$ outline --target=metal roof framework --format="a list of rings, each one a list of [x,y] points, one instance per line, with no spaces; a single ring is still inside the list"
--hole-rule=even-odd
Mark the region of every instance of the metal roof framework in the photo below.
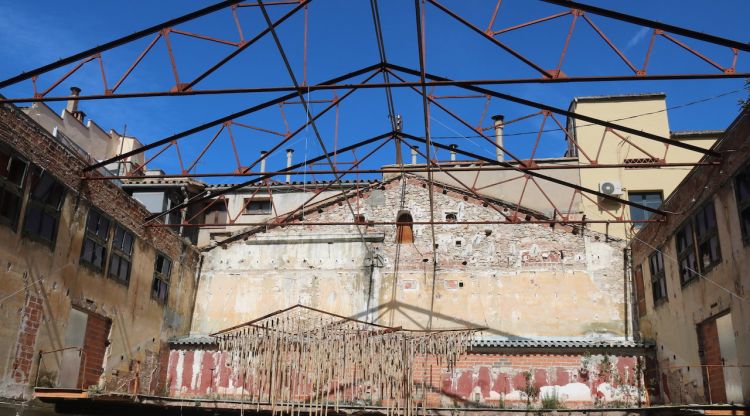
[[[414,34],[418,48],[418,67],[414,68],[393,64],[389,61],[378,0],[368,0],[379,56],[373,64],[315,83],[309,83],[307,77],[308,10],[321,0],[288,0],[244,2],[240,0],[226,0],[0,81],[0,89],[30,80],[33,93],[25,97],[1,98],[1,103],[50,102],[73,99],[88,100],[229,94],[280,94],[273,98],[153,142],[140,148],[88,166],[81,174],[89,180],[135,179],[144,178],[143,167],[170,149],[176,150],[181,172],[162,176],[168,178],[224,176],[248,179],[228,187],[203,193],[166,211],[149,216],[146,221],[155,221],[173,211],[185,209],[188,205],[221,203],[223,195],[247,187],[270,193],[277,176],[303,172],[312,175],[332,175],[333,179],[316,189],[317,194],[361,173],[384,172],[388,169],[363,169],[361,164],[390,143],[395,143],[395,163],[399,172],[425,172],[431,186],[435,172],[447,175],[480,199],[485,199],[475,185],[460,181],[452,172],[473,170],[477,175],[494,170],[514,170],[524,187],[537,187],[550,203],[553,214],[549,220],[564,223],[586,223],[585,218],[578,220],[569,217],[565,208],[556,206],[538,183],[547,181],[570,190],[573,202],[577,196],[593,202],[612,201],[658,214],[651,220],[628,220],[612,215],[609,223],[663,220],[667,214],[661,210],[633,202],[548,175],[535,159],[545,125],[560,130],[574,147],[579,147],[559,118],[564,117],[604,127],[607,139],[627,143],[645,153],[640,168],[653,167],[690,166],[720,163],[722,154],[687,143],[495,90],[499,85],[518,84],[588,83],[611,81],[624,81],[748,78],[750,73],[736,71],[739,54],[750,52],[750,44],[699,32],[673,25],[569,0],[537,0],[559,7],[559,12],[496,30],[503,16],[503,0],[487,3],[486,17],[489,22],[485,29],[437,0],[413,0]],[[426,71],[425,22],[427,9],[443,14],[476,34],[477,41],[494,44],[499,52],[526,66],[535,75],[525,78],[453,79]],[[317,121],[326,113],[335,112],[337,129],[339,108],[356,90],[376,89],[384,91],[392,129],[356,142],[330,144],[318,127]],[[271,40],[289,76],[290,84],[265,87],[230,87],[219,89],[202,88],[201,83],[250,47],[264,39]],[[533,149],[528,157],[513,154],[493,140],[482,125],[490,100],[499,100],[531,108],[530,114],[503,122],[506,126],[530,118],[540,118],[540,126]],[[583,24],[593,29],[593,36],[609,48],[615,60],[622,63],[626,72],[595,76],[563,73],[562,67],[571,45],[571,35]],[[544,30],[543,22],[570,19],[569,29],[555,68],[545,69],[523,53],[512,48],[503,39],[503,35],[519,30]],[[172,50],[171,37],[190,37],[233,49],[192,80],[184,80]],[[166,45],[175,84],[149,91],[121,91],[121,87],[160,41]],[[497,160],[434,141],[431,135],[431,112],[437,110],[446,114],[469,134],[474,134],[491,149],[500,151],[511,160]],[[311,129],[322,153],[277,171],[257,170],[261,163],[306,129]],[[601,19],[620,21],[650,29],[649,46],[642,65],[638,65],[609,37]],[[653,47],[657,41],[668,44],[702,61],[714,70],[708,73],[680,72],[655,74],[648,65],[657,52]],[[296,129],[282,132],[244,122],[241,117],[278,105],[284,118],[284,105],[302,105],[309,119]],[[396,110],[393,91],[397,89],[409,90],[421,97],[425,135],[410,134],[402,130]],[[181,25],[223,10],[230,11],[239,40],[233,41],[184,30]],[[102,92],[83,96],[53,95],[57,87],[84,66],[99,65],[102,82]],[[300,30],[304,33],[303,76],[299,80],[277,30],[298,14],[305,16]],[[271,148],[249,164],[242,164],[234,136],[239,128],[260,131],[280,138]],[[231,142],[236,169],[230,172],[196,173],[195,167],[223,133]],[[106,52],[132,44],[141,39],[151,39],[146,47],[118,78],[106,70],[104,62]],[[102,175],[98,169],[150,150],[156,151],[144,164],[121,176]],[[482,100],[486,103],[478,125],[459,115],[448,103],[457,98]],[[180,141],[201,132],[214,131],[212,138],[194,159],[183,160],[179,145]],[[239,11],[242,7],[259,10],[267,26],[249,39],[243,32]],[[698,163],[670,163],[667,156],[671,146],[703,154]],[[312,91],[332,91],[333,99],[320,101],[326,105],[314,114],[304,93]],[[664,155],[650,154],[629,140],[630,135],[665,144]],[[435,156],[438,149],[454,152],[473,160],[469,166],[439,161]],[[404,165],[401,153],[402,145],[408,145],[428,162],[425,166]],[[720,64],[693,45],[697,43],[723,49],[731,59]],[[598,164],[598,155],[588,155],[581,151],[579,155],[589,163],[584,168],[627,167],[623,164]],[[296,220],[295,213],[304,208],[303,204],[291,213],[276,216],[272,223],[281,224]],[[464,94],[437,96],[436,89],[448,87],[460,89]],[[435,225],[433,186],[428,187],[430,194],[430,224]],[[518,209],[503,222],[510,224],[521,221]],[[279,7],[284,13],[274,21],[268,11]],[[363,156],[355,153],[369,145],[378,145]],[[351,162],[340,162],[341,155],[353,155]],[[522,208],[524,195],[522,191],[516,206]],[[68,69],[58,78],[54,70]]]

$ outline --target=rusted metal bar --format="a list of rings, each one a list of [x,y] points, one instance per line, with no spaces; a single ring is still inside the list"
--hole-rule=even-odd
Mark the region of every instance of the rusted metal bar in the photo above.
[[[571,14],[568,10],[567,12],[563,12],[559,13],[549,16],[537,19],[520,24],[505,28],[498,31],[493,31],[492,34],[496,36],[497,35],[515,30],[533,25],[551,20]]]
[[[734,48],[747,52],[750,51],[750,44],[704,33],[680,27],[615,11],[586,4],[571,0],[540,0],[544,2],[564,7],[582,10],[594,14],[639,25],[662,30],[672,33],[727,47]]]
[[[166,21],[106,43],[72,55],[49,64],[39,67],[4,80],[0,82],[0,89],[63,66],[111,49],[160,31],[167,28],[189,21],[225,8],[240,2],[242,0],[225,0],[220,2],[170,20]]]
[[[490,95],[494,97],[551,112],[591,123],[618,130],[656,141],[669,144],[696,152],[716,157],[720,157],[719,153],[710,149],[706,149],[661,136],[614,123],[566,110],[530,100],[472,85],[464,83],[459,83],[458,86],[468,90],[474,91]],[[389,68],[417,76],[419,72],[408,68],[392,64],[388,64]],[[426,74],[428,78],[439,80],[446,80],[446,78],[430,74]]]
[[[85,167],[82,171],[87,172],[131,156],[179,139],[221,124],[239,117],[253,113],[273,105],[278,104],[296,96],[297,92],[294,92],[256,105],[200,125],[168,137],[146,145],[137,149],[119,155],[95,164]],[[342,81],[346,79],[366,73],[378,68],[380,64],[374,64],[345,74],[328,81],[325,83],[334,83]]]
[[[517,220],[487,221],[461,221],[457,222],[439,221],[417,221],[409,222],[383,221],[368,221],[365,223],[348,221],[330,222],[287,222],[282,224],[278,224],[267,222],[240,222],[221,224],[198,224],[194,223],[174,224],[154,223],[146,225],[146,227],[162,228],[167,227],[220,227],[243,226],[267,226],[271,227],[302,226],[328,226],[343,225],[360,226],[364,225],[371,226],[426,225],[516,225],[520,223],[527,224],[558,224],[562,225],[573,224],[596,224],[619,223],[625,224],[638,223],[657,223],[664,222],[664,219],[635,220],[565,220],[560,219],[556,220],[540,220],[534,219],[528,220]]]
[[[397,83],[378,83],[362,84],[348,83],[342,84],[324,83],[296,88],[292,86],[262,87],[216,89],[176,91],[140,92],[113,94],[100,94],[73,96],[59,96],[45,97],[35,96],[12,98],[0,98],[0,103],[22,103],[67,101],[71,99],[86,100],[96,100],[153,97],[172,97],[225,94],[244,94],[299,91],[305,92],[357,88],[367,89],[419,87],[424,85],[417,80]],[[472,85],[494,85],[548,83],[608,82],[672,80],[719,79],[750,78],[750,72],[738,73],[678,74],[631,76],[594,76],[546,78],[490,79],[450,80],[441,81],[433,80],[427,81],[423,84],[429,87]]]
[[[186,174],[145,175],[101,176],[93,177],[85,176],[81,178],[88,181],[127,179],[138,180],[142,179],[153,180],[181,178],[218,177],[240,177],[270,175],[275,176],[279,175],[324,174],[335,174],[341,170],[319,170],[275,171],[217,172]],[[580,165],[576,164],[564,165],[537,165],[524,168],[528,170],[558,170],[581,169],[630,168],[636,169],[641,168],[659,168],[680,167],[713,166],[719,165],[721,162],[692,162],[666,163],[612,164],[594,164]],[[515,171],[518,169],[512,167],[487,165],[482,162],[478,163],[445,161],[439,165],[441,170],[453,172],[504,171]],[[349,173],[369,174],[408,173],[424,173],[433,168],[427,167],[411,167],[405,164],[403,168],[398,167],[375,169],[363,169],[353,170]],[[476,164],[476,167],[469,167],[455,166],[456,163],[470,164]]]

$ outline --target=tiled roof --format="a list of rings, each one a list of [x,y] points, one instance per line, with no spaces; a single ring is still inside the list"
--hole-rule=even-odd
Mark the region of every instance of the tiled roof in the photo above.
[[[217,339],[213,337],[206,335],[189,335],[171,339],[169,342],[172,345],[210,345],[217,345]]]

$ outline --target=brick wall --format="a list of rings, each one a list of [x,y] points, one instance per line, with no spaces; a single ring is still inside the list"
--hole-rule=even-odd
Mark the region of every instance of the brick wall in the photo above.
[[[44,313],[41,299],[27,292],[25,299],[23,308],[21,314],[21,319],[16,346],[16,350],[12,366],[12,378],[17,383],[25,383],[29,382],[32,369],[34,366],[35,352],[35,348],[39,327]]]

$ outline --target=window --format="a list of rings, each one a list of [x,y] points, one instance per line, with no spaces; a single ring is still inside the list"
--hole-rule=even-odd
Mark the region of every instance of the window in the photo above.
[[[401,210],[403,211],[399,211],[397,218],[397,237],[396,239],[398,244],[404,244],[413,243],[414,239],[413,234],[413,220],[410,212],[406,210]]]
[[[667,299],[666,281],[666,277],[662,252],[656,250],[649,258],[649,262],[651,278],[651,283],[653,299],[655,304],[660,300]]]
[[[81,261],[94,267],[100,270],[104,270],[109,236],[110,220],[100,212],[94,208],[90,208],[88,215],[81,257]]]
[[[27,163],[19,158],[0,148],[0,223],[8,225],[16,231],[17,223],[20,211],[23,192],[23,182],[27,167]]]
[[[735,191],[739,214],[741,233],[743,240],[746,244],[750,242],[750,165],[741,171],[735,179]]]
[[[692,222],[688,222],[676,233],[676,241],[678,257],[680,281],[683,285],[696,277],[698,269],[697,260],[695,250],[694,238],[692,228]]]
[[[212,201],[205,211],[205,224],[212,224],[223,225],[227,223],[227,206],[224,199],[218,199]]]
[[[26,234],[47,244],[54,246],[58,228],[61,208],[65,195],[65,190],[64,186],[49,174],[38,169],[31,177],[31,189],[27,206],[24,230]]]
[[[162,254],[157,253],[156,258],[153,283],[152,286],[152,298],[160,302],[166,302],[168,293],[170,275],[172,263],[171,260]]]
[[[244,200],[244,214],[250,215],[271,214],[272,212],[272,203],[270,199],[246,198]]]
[[[695,218],[695,229],[698,248],[698,255],[701,271],[705,271],[718,264],[721,260],[721,256],[715,210],[713,200],[700,209]]]
[[[662,194],[661,192],[628,192],[628,197],[629,201],[643,205],[652,208],[656,209],[660,207],[663,201]],[[652,213],[646,210],[636,207],[630,206],[630,212],[631,220],[637,221],[648,220],[652,215]],[[646,223],[634,223],[634,227],[639,228]]]
[[[445,221],[449,223],[456,223],[457,221],[457,213],[453,212],[447,212],[445,216]]]
[[[682,285],[697,277],[699,273],[705,273],[721,261],[721,253],[714,204],[710,201],[701,207],[691,219],[678,231],[676,238],[678,257],[680,268],[680,278]]]
[[[129,278],[132,262],[133,234],[125,229],[120,224],[114,224],[114,237],[112,242],[112,246],[108,272],[108,276],[125,285],[129,284]]]
[[[355,224],[365,224],[367,223],[366,216],[363,214],[355,214]]]

